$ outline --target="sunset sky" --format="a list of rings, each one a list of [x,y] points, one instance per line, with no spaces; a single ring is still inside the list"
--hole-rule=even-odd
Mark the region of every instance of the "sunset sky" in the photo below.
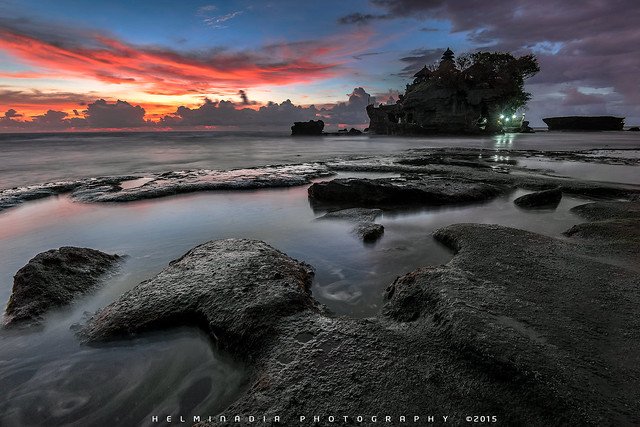
[[[628,126],[640,123],[640,4],[635,0],[602,1],[518,0],[507,2],[465,0],[445,2],[441,0],[275,1],[155,1],[0,0],[0,131],[119,129],[209,129],[262,128],[287,129],[293,121],[321,118],[332,125],[367,125],[364,109],[368,101],[387,102],[394,98],[419,68],[438,59],[447,46],[459,54],[476,50],[510,51],[517,55],[534,52],[540,61],[541,72],[526,84],[534,96],[526,116],[535,125],[542,125],[541,118],[554,115],[603,114],[626,116]]]

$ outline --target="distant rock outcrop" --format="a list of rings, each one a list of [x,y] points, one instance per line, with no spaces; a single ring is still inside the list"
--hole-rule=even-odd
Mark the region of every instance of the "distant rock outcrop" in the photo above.
[[[291,127],[292,135],[321,135],[324,128],[324,122],[321,120],[311,120],[307,122],[294,122],[294,125]]]
[[[568,116],[566,117],[557,117],[543,118],[543,120],[550,130],[585,130],[592,131],[623,130],[624,124],[624,118],[609,116]]]
[[[90,248],[62,247],[60,249],[50,250],[39,254],[17,272],[14,278],[13,291],[6,308],[5,317],[5,327],[11,327],[19,325],[27,326],[39,324],[43,315],[53,308],[68,305],[77,297],[90,291],[98,284],[100,277],[115,265],[122,258],[117,255],[111,255]]]

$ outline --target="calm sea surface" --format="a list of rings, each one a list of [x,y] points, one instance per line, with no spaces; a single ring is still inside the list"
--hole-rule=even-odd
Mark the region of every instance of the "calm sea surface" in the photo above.
[[[80,204],[62,196],[30,202],[0,213],[0,301],[6,302],[10,294],[13,274],[38,252],[66,245],[83,246],[129,255],[125,262],[96,293],[83,298],[70,308],[50,314],[43,330],[31,333],[0,331],[0,425],[15,426],[44,425],[148,425],[151,415],[213,415],[223,410],[245,386],[245,367],[212,348],[207,337],[194,328],[165,331],[102,347],[81,347],[69,328],[87,313],[105,306],[141,281],[154,276],[171,261],[198,244],[213,239],[240,237],[259,239],[316,268],[313,295],[338,314],[359,317],[374,316],[381,306],[381,291],[398,276],[421,266],[442,264],[451,259],[451,253],[432,239],[431,233],[439,227],[460,222],[498,223],[559,237],[561,232],[582,221],[568,210],[587,201],[566,196],[556,210],[523,211],[514,206],[513,199],[527,192],[521,190],[487,203],[461,207],[409,210],[382,215],[378,220],[386,229],[380,242],[367,246],[350,234],[350,223],[314,220],[325,212],[312,210],[307,198],[307,186],[292,188],[249,191],[199,193],[120,204]],[[280,135],[246,134],[240,135],[204,133],[0,135],[0,187],[4,188],[68,178],[196,168],[225,169],[320,160],[344,156],[394,152],[409,148],[456,146],[550,150],[605,148],[618,155],[626,149],[640,148],[640,135],[627,132],[609,133],[544,133],[478,138],[443,138],[407,139],[391,137],[337,137],[296,139]],[[555,170],[558,174],[596,180],[640,184],[638,167],[530,160],[527,166]],[[338,176],[372,176],[360,173],[343,173]],[[629,158],[640,152],[624,151]]]
[[[533,134],[515,134],[478,138],[441,137],[437,138],[410,138],[375,136],[337,137],[313,137],[293,138],[285,134],[259,133],[165,132],[161,133],[135,133],[115,134],[111,133],[69,134],[0,134],[0,189],[68,178],[126,174],[136,172],[152,172],[200,168],[215,169],[234,169],[272,164],[297,163],[351,155],[362,155],[393,152],[410,148],[458,146],[547,150],[568,150],[613,147],[618,148],[636,148],[640,146],[640,134],[629,132],[564,133],[541,132]]]

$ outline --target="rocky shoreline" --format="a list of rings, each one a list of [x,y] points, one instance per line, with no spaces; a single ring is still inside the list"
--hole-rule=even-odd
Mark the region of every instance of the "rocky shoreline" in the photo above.
[[[443,204],[473,202],[492,197],[505,190],[519,188],[537,191],[558,187],[564,193],[587,197],[629,197],[640,192],[637,187],[581,180],[556,176],[551,171],[534,169],[519,166],[519,160],[544,158],[553,161],[571,161],[613,165],[640,166],[640,159],[633,156],[625,156],[625,152],[636,152],[636,149],[565,151],[508,150],[457,148],[435,148],[431,149],[416,149],[392,155],[346,158],[323,162],[268,166],[224,171],[200,169],[129,175],[100,177],[69,181],[62,181],[0,190],[0,212],[30,201],[60,195],[68,195],[74,201],[88,203],[102,203],[129,202],[203,191],[249,190],[306,185],[319,178],[326,178],[341,172],[389,172],[403,175],[400,180],[411,181],[418,187],[444,194]],[[376,186],[383,191],[383,181],[377,181]],[[452,190],[457,194],[450,199],[447,193]],[[620,152],[616,157],[611,151]],[[355,185],[365,182],[351,182]]]
[[[370,243],[381,237],[384,229],[375,219],[408,205],[423,207],[480,203],[522,189],[533,192],[515,200],[519,207],[553,209],[565,194],[593,200],[570,210],[587,221],[553,237],[499,225],[453,224],[436,230],[432,237],[455,253],[448,264],[419,268],[398,278],[385,289],[385,304],[377,316],[364,319],[336,316],[312,297],[313,268],[258,240],[239,239],[214,240],[195,247],[91,317],[77,332],[81,342],[93,346],[182,325],[202,328],[217,347],[248,366],[248,385],[224,413],[263,415],[269,419],[287,414],[352,414],[397,416],[411,414],[451,415],[453,423],[463,423],[465,415],[496,414],[500,425],[632,425],[640,423],[640,321],[636,313],[640,300],[640,186],[577,180],[519,166],[519,159],[540,156],[542,152],[469,149],[425,149],[384,156],[344,159],[330,162],[229,171],[189,171],[143,176],[112,177],[2,191],[0,206],[7,208],[40,196],[69,193],[72,199],[83,202],[125,202],[187,192],[309,185],[309,203],[329,211],[317,220],[348,221],[356,237]],[[548,153],[551,159],[638,165],[639,159],[595,155],[593,151]],[[77,269],[91,289],[118,258],[91,252],[97,259]],[[45,265],[55,272],[46,277],[60,277],[74,284],[80,276],[64,275],[75,258],[57,259],[71,248],[45,253],[59,261],[44,263],[35,258],[24,269]],[[395,177],[318,179],[347,171],[394,173]],[[142,178],[148,179],[133,188],[122,183]],[[32,310],[35,319],[49,308]]]
[[[627,251],[639,254],[640,238],[602,232],[595,236],[571,234],[570,238],[554,238],[498,225],[458,224],[439,229],[433,236],[456,253],[452,261],[442,266],[421,268],[397,279],[386,291],[386,303],[379,317],[358,320],[334,316],[310,296],[312,269],[259,241],[236,239],[213,241],[197,247],[172,263],[152,280],[144,282],[95,315],[80,332],[81,339],[90,344],[129,337],[148,330],[186,324],[203,328],[217,345],[249,364],[250,385],[225,413],[277,415],[352,413],[398,416],[402,414],[453,414],[498,413],[500,424],[549,425],[624,425],[639,422],[640,412],[634,409],[640,391],[640,323],[635,311],[640,299],[640,271],[619,265],[618,253],[609,251],[612,244],[623,244]],[[613,210],[624,213],[637,212],[639,202],[619,202],[614,206],[597,202],[581,206],[580,210]],[[616,222],[609,219],[587,223],[586,227],[615,231]],[[640,230],[640,218],[632,215],[630,226]]]

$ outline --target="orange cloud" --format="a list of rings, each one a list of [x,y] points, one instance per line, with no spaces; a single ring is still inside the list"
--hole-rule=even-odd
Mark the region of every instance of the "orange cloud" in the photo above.
[[[354,49],[336,40],[315,41],[275,44],[255,51],[233,52],[220,49],[196,53],[192,52],[182,53],[163,48],[135,46],[107,36],[96,34],[88,34],[82,43],[49,40],[41,35],[26,34],[12,28],[0,28],[0,49],[27,63],[39,67],[44,72],[1,73],[0,76],[12,78],[63,77],[75,76],[94,79],[106,83],[135,85],[147,93],[165,95],[181,95],[193,93],[205,93],[226,88],[232,89],[263,85],[283,85],[309,82],[334,77],[342,73],[340,55],[353,54]],[[362,44],[363,34],[352,37],[353,43]]]

